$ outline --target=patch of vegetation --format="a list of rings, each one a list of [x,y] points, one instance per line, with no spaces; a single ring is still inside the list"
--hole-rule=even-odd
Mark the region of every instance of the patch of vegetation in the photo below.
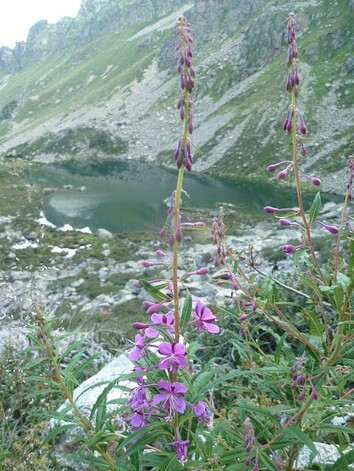
[[[13,117],[14,110],[15,110],[18,104],[16,100],[12,100],[3,107],[0,114],[0,121],[10,119]]]
[[[48,133],[36,140],[24,143],[8,150],[5,157],[14,157],[25,158],[34,157],[39,154],[72,155],[85,153],[85,150],[93,150],[110,155],[118,155],[127,151],[129,145],[121,138],[99,129],[87,127],[80,127],[69,129],[64,133],[58,135],[53,133]]]
[[[99,342],[107,350],[115,354],[128,346],[128,340],[133,340],[137,332],[131,325],[135,322],[144,322],[149,321],[149,317],[146,312],[140,299],[133,299],[110,308],[102,309],[99,313],[94,313],[90,311],[82,311],[74,315],[70,320],[70,328],[76,331],[87,332],[93,332],[97,337]],[[65,327],[65,322],[61,324]]]

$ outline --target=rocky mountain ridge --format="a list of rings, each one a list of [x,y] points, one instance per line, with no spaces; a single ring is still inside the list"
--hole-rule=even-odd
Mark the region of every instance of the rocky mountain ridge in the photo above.
[[[27,42],[18,44],[9,59],[9,51],[0,51],[0,133],[0,153],[6,157],[19,157],[47,162],[68,158],[102,157],[139,159],[170,163],[180,126],[175,107],[178,77],[175,71],[174,48],[175,44],[174,23],[179,15],[186,14],[193,27],[195,61],[198,77],[195,99],[195,170],[244,178],[264,178],[264,167],[275,160],[283,160],[288,138],[282,134],[281,127],[289,100],[283,89],[286,76],[284,31],[289,7],[280,0],[266,1],[202,0],[193,2],[152,0],[139,1],[115,0],[84,0],[76,19],[65,18],[53,26],[41,21],[31,29]],[[297,2],[297,12],[301,80],[300,107],[304,111],[311,138],[308,142],[310,153],[303,170],[311,172],[320,170],[327,190],[341,191],[347,157],[353,150],[352,134],[354,91],[351,21],[354,17],[354,5],[352,0],[312,0]]]

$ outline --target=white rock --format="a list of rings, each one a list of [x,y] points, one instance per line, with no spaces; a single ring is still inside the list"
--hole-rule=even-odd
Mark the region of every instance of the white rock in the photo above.
[[[113,238],[113,234],[109,231],[103,228],[99,228],[98,230],[97,228],[97,236],[101,238],[108,239],[109,239]]]
[[[65,224],[65,225],[57,229],[60,231],[66,232],[75,230],[72,228],[74,227],[69,224]]]
[[[124,353],[110,362],[95,375],[89,378],[79,385],[74,391],[73,397],[78,408],[86,416],[90,416],[89,415],[99,396],[111,381],[118,380],[116,386],[110,390],[107,396],[107,407],[112,410],[114,406],[110,406],[109,402],[126,396],[129,394],[125,391],[128,387],[129,390],[136,386],[136,383],[129,381],[119,381],[119,376],[131,372],[134,366],[134,365]],[[58,413],[68,406],[68,401],[67,401],[58,408]],[[51,419],[50,424],[51,429],[58,424],[55,419]]]
[[[295,465],[296,469],[299,468],[301,469],[306,468],[312,464],[319,463],[326,465],[334,464],[341,456],[336,446],[334,445],[321,443],[319,442],[314,442],[314,445],[317,451],[317,454],[311,462],[311,450],[305,445],[300,452]]]

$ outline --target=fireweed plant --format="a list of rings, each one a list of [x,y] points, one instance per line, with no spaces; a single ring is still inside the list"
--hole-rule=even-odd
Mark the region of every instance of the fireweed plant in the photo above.
[[[171,279],[151,284],[142,284],[154,299],[143,302],[151,321],[144,323],[136,323],[132,326],[139,331],[135,338],[135,346],[130,355],[130,360],[137,363],[135,370],[141,372],[137,379],[137,386],[132,392],[128,401],[132,409],[130,424],[133,429],[145,428],[151,423],[158,421],[163,424],[159,437],[161,445],[174,450],[179,463],[184,464],[188,461],[188,454],[193,432],[189,427],[195,420],[210,427],[212,423],[212,414],[207,403],[199,399],[193,388],[192,372],[188,357],[188,350],[183,337],[189,329],[215,334],[219,334],[219,327],[215,324],[216,316],[199,299],[195,300],[194,307],[190,294],[186,298],[182,309],[179,295],[181,282],[192,275],[205,275],[210,271],[205,266],[191,272],[180,272],[179,267],[179,248],[183,238],[182,230],[186,227],[204,227],[202,222],[188,223],[182,222],[180,206],[183,190],[184,171],[192,172],[193,156],[191,152],[192,144],[190,138],[194,128],[192,104],[196,73],[193,65],[192,38],[190,34],[190,26],[185,17],[180,17],[177,24],[177,41],[178,63],[177,68],[180,79],[180,95],[177,102],[177,107],[182,125],[182,133],[178,140],[174,158],[178,171],[177,187],[172,193],[166,221],[159,236],[167,238],[173,254],[157,251],[155,256],[167,262],[145,262],[148,266],[163,265],[170,268],[172,273]]]
[[[189,276],[208,276],[209,267],[183,269],[181,247],[184,229],[204,227],[202,222],[184,222],[181,213],[181,200],[186,194],[183,188],[184,173],[193,171],[193,94],[196,82],[190,26],[183,16],[177,21],[177,44],[179,84],[177,107],[182,126],[174,157],[178,173],[176,189],[172,193],[165,223],[160,234],[169,249],[156,251],[156,259],[143,261],[144,267],[160,267],[169,274],[164,278],[139,282],[149,296],[145,303],[146,321],[132,324],[137,331],[130,357],[135,366],[133,371],[108,384],[98,398],[88,418],[75,405],[73,391],[79,358],[76,354],[70,364],[61,365],[64,355],[59,355],[48,334],[43,317],[36,308],[39,334],[34,340],[36,347],[45,351],[39,362],[49,361],[52,365],[48,385],[63,390],[69,406],[54,415],[59,425],[47,435],[45,443],[50,443],[61,431],[80,427],[84,433],[79,435],[80,451],[75,457],[95,469],[130,471],[191,469],[195,471],[214,470],[244,471],[304,469],[296,462],[300,451],[306,444],[313,460],[318,454],[315,442],[333,444],[339,452],[332,467],[306,468],[345,471],[354,460],[353,451],[348,452],[353,432],[348,420],[353,411],[353,367],[354,245],[351,212],[354,158],[350,156],[342,217],[336,227],[321,218],[321,198],[318,192],[310,208],[305,208],[302,198],[303,185],[321,186],[319,177],[301,173],[302,159],[308,158],[307,126],[298,104],[301,88],[301,71],[297,42],[295,16],[290,13],[287,24],[287,48],[285,88],[290,98],[283,129],[292,144],[292,154],[288,159],[268,166],[268,172],[276,172],[279,180],[294,177],[298,206],[291,208],[264,207],[264,211],[277,219],[280,227],[293,230],[299,241],[285,244],[281,250],[295,267],[283,276],[276,271],[265,273],[259,268],[254,247],[242,252],[231,248],[226,237],[225,213],[222,207],[211,226],[211,240],[215,247],[215,283],[228,286],[230,295],[224,306],[208,306],[188,293],[181,297],[182,288]],[[316,247],[318,235],[322,230],[331,253],[325,262],[321,261]],[[125,394],[108,403],[108,392],[118,388]]]

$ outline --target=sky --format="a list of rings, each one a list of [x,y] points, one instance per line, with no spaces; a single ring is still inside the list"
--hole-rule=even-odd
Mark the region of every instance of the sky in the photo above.
[[[76,17],[82,0],[0,0],[0,46],[15,47],[15,43],[27,39],[28,30],[38,21],[46,18],[49,23],[54,23],[64,16]]]

